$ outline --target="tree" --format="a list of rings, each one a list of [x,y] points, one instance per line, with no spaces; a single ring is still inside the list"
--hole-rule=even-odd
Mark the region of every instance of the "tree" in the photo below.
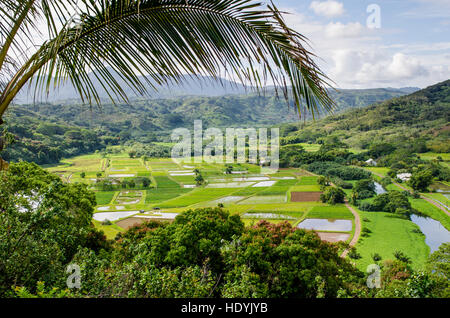
[[[205,180],[204,179],[203,177],[200,173],[195,176],[196,185],[198,185],[198,186],[203,184]]]
[[[347,259],[341,258],[338,253],[338,246],[321,241],[318,235],[310,231],[295,229],[287,222],[273,224],[266,221],[261,221],[255,226],[247,228],[241,237],[224,246],[223,251],[227,265],[230,270],[225,277],[226,283],[224,289],[225,295],[236,297],[288,297],[292,298],[325,297],[336,297],[338,290],[348,290],[349,286],[345,283],[357,277],[357,272]]]
[[[81,178],[85,178],[86,174],[85,172],[81,172],[80,175]]]
[[[407,256],[402,252],[397,250],[397,251],[394,252],[394,257],[398,260],[406,264],[410,264],[411,262],[410,258]]]
[[[437,297],[446,298],[450,298],[450,243],[444,243],[440,245],[438,250],[432,253],[427,261],[426,267],[428,271],[432,276],[436,284],[435,293]]]
[[[359,200],[368,198],[373,196],[376,194],[375,189],[375,185],[372,179],[360,179],[362,180],[358,180],[353,188],[353,194],[354,192]]]
[[[319,178],[317,180],[318,185],[319,185],[323,188],[327,186],[329,186],[331,181],[329,177],[319,176]]]
[[[144,177],[140,180],[142,180],[142,184],[144,188],[146,188],[151,184],[151,180],[149,178],[145,177]]]
[[[11,286],[23,286],[34,292],[39,281],[44,281],[52,286],[65,287],[65,267],[76,253],[79,247],[103,246],[99,241],[105,240],[104,235],[96,231],[91,225],[94,208],[96,204],[95,194],[83,184],[71,184],[63,183],[60,178],[45,171],[35,164],[22,162],[11,164],[8,170],[0,172],[0,297],[7,295],[12,291]]]
[[[151,0],[108,0],[102,1],[80,0],[3,0],[0,9],[1,22],[0,71],[2,76],[0,102],[0,119],[21,88],[35,76],[37,87],[48,93],[51,86],[60,84],[60,80],[70,80],[83,101],[100,103],[100,97],[93,83],[93,78],[98,79],[111,99],[116,98],[127,102],[127,96],[121,80],[135,92],[143,94],[156,83],[165,84],[172,80],[179,83],[189,73],[195,76],[206,74],[218,79],[224,68],[234,76],[260,89],[264,85],[260,79],[267,75],[271,78],[277,90],[289,88],[300,115],[304,100],[307,109],[317,114],[320,106],[328,110],[334,105],[325,88],[328,84],[328,79],[320,70],[312,58],[312,54],[303,46],[306,38],[285,24],[282,15],[274,5],[269,5],[265,8],[262,3],[250,3],[245,0],[194,0],[190,1],[180,0],[157,1]],[[41,16],[47,25],[46,35],[48,39],[39,46],[30,35],[37,27],[36,16]],[[36,51],[28,53],[30,47],[37,47]],[[88,76],[91,70],[95,71],[94,75]]]
[[[431,185],[433,178],[432,172],[429,170],[420,170],[413,173],[409,181],[408,182],[411,187],[415,190],[420,191],[418,192],[423,192],[427,191],[428,186]]]
[[[231,165],[227,165],[225,171],[226,174],[232,174],[233,168],[233,166]]]
[[[444,278],[450,282],[450,243],[444,243],[439,246],[439,249],[431,254],[427,262],[427,266],[428,270],[436,275]]]
[[[331,187],[324,191],[325,192],[320,195],[320,199],[322,202],[331,204],[344,203],[345,195],[345,193],[341,188]]]

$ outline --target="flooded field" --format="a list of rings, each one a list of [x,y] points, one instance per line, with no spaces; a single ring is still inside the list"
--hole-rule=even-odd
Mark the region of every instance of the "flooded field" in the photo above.
[[[332,231],[347,232],[352,230],[352,221],[348,220],[338,219],[306,219],[296,226],[303,229],[322,231]]]

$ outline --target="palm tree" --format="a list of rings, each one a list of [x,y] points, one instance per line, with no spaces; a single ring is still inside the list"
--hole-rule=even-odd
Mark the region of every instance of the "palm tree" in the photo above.
[[[56,88],[65,81],[70,81],[83,101],[90,104],[100,104],[100,99],[92,80],[98,80],[112,100],[128,101],[123,86],[127,85],[134,93],[145,94],[156,85],[163,85],[170,82],[181,83],[187,76],[194,77],[208,75],[217,80],[225,75],[261,90],[268,82],[274,85],[277,94],[293,100],[300,115],[308,110],[314,115],[321,108],[332,110],[333,103],[327,93],[328,79],[320,70],[313,59],[314,55],[305,48],[306,38],[286,25],[282,14],[273,4],[265,5],[249,0],[1,0],[0,6],[0,122],[5,111],[23,86],[27,83],[34,86],[35,97],[42,93],[49,93],[50,88]],[[39,43],[36,32],[45,39]]]

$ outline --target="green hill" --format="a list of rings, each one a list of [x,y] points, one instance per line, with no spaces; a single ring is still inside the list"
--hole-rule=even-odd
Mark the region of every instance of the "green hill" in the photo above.
[[[321,120],[304,124],[297,123],[282,125],[282,131],[286,143],[319,142],[321,138],[335,136],[352,148],[366,149],[375,142],[402,143],[412,142],[418,146],[422,147],[423,152],[430,150],[437,152],[450,152],[449,136],[450,128],[450,80],[449,80],[421,90],[409,95],[391,99],[380,104],[375,104],[365,108],[349,110],[343,113],[327,117]]]
[[[78,104],[68,101],[57,104],[11,105],[6,117],[8,130],[16,136],[16,142],[1,154],[8,161],[26,160],[42,164],[59,162],[60,158],[91,152],[109,145],[138,143],[143,144],[150,144],[150,148],[156,148],[149,153],[168,154],[168,147],[156,147],[152,142],[169,142],[171,130],[178,127],[192,127],[194,120],[201,119],[204,127],[250,127],[272,126],[288,122],[298,122],[298,116],[293,105],[287,105],[283,99],[278,99],[268,92],[264,97],[256,94],[216,96],[189,96],[166,99],[135,99],[129,104],[104,104],[101,109]],[[365,106],[403,95],[412,89],[369,89],[365,90],[341,90],[331,92],[337,105],[336,113],[355,108],[355,124],[367,123],[357,118],[367,111]],[[322,122],[327,128],[340,130],[346,127],[340,125],[341,120],[335,122],[336,118],[349,115],[337,115],[307,126],[318,130]],[[308,136],[304,141],[309,141],[315,136]]]

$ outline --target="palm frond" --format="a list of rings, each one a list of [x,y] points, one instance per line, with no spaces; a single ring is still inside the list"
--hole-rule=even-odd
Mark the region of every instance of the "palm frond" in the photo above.
[[[0,117],[5,103],[9,103],[21,87],[34,76],[37,92],[48,92],[52,86],[57,87],[63,81],[70,80],[84,102],[100,104],[101,100],[93,82],[93,77],[101,84],[112,100],[117,99],[127,101],[127,96],[120,82],[124,82],[137,94],[146,94],[155,84],[162,85],[172,82],[180,83],[188,76],[208,75],[218,80],[223,77],[228,77],[262,90],[267,82],[271,82],[278,93],[295,101],[299,115],[304,113],[303,107],[314,115],[322,108],[330,111],[334,105],[327,92],[329,80],[314,62],[314,54],[305,48],[306,38],[286,25],[280,12],[273,4],[265,7],[260,3],[249,0],[82,0],[83,11],[72,17],[68,8],[62,5],[63,1],[41,1],[39,6],[42,16],[47,17],[50,37],[19,71],[20,75],[12,79],[0,98]],[[59,23],[53,18],[54,12],[58,12]],[[57,23],[62,25],[58,31]]]

